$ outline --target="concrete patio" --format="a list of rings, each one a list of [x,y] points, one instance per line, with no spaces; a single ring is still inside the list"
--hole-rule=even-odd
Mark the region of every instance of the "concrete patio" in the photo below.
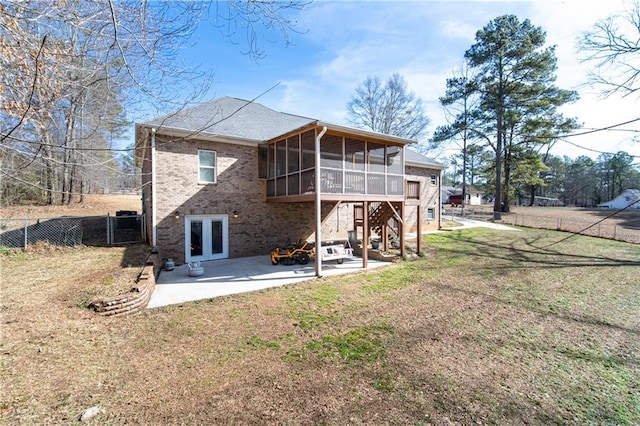
[[[204,268],[204,275],[197,277],[190,277],[188,265],[180,265],[172,271],[162,270],[148,306],[150,308],[247,292],[282,286],[316,278],[313,260],[306,265],[272,265],[268,255],[260,256],[209,261],[200,263]],[[351,259],[345,259],[344,263],[338,264],[334,261],[322,263],[322,276],[328,276],[363,271],[361,258],[355,257]],[[380,267],[390,263],[368,259],[368,269]]]
[[[268,255],[201,262],[205,273],[199,277],[190,277],[188,265],[177,266],[173,271],[162,270],[148,305],[151,308],[259,290],[296,283],[316,278],[313,260],[306,265],[272,265]],[[328,276],[362,271],[362,258],[355,257],[345,260],[343,264],[338,264],[334,261],[322,263],[322,276]],[[499,224],[451,216],[451,220],[459,222],[462,226],[448,230],[476,227],[485,227],[502,230],[512,231],[516,228]],[[368,258],[368,269],[376,268],[390,264]],[[407,239],[415,239],[415,234],[407,234]],[[426,233],[445,231],[439,230]]]

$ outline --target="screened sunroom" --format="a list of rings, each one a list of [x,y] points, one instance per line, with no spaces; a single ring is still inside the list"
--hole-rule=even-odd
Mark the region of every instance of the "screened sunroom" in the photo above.
[[[321,135],[319,142],[320,190],[323,200],[337,200],[402,201],[404,197],[404,146],[409,140],[385,136],[376,138],[374,133],[366,134],[350,133],[329,129],[323,132],[321,128],[315,127],[268,142],[260,147],[260,177],[266,180],[266,197],[268,201],[280,202],[307,201],[313,199],[315,193],[316,171],[316,138]]]

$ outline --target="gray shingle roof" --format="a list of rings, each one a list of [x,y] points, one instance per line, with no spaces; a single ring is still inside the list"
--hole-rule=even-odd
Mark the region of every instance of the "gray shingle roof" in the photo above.
[[[139,125],[156,128],[157,132],[167,131],[171,130],[194,135],[199,134],[208,136],[237,139],[259,142],[267,141],[314,123],[328,126],[335,129],[365,136],[380,136],[403,143],[414,142],[407,139],[377,133],[328,123],[312,118],[275,111],[258,103],[231,97],[222,97],[215,100],[150,120]],[[408,164],[420,167],[443,168],[442,164],[417,152],[407,149],[405,159]]]
[[[223,97],[212,101],[167,115],[156,118],[141,124],[150,127],[155,127],[159,132],[165,129],[184,131],[213,136],[219,136],[258,141],[265,141],[300,128],[317,121],[316,119],[278,112],[257,103],[230,97]]]
[[[444,169],[444,165],[411,149],[405,149],[405,163],[408,165],[431,168]]]

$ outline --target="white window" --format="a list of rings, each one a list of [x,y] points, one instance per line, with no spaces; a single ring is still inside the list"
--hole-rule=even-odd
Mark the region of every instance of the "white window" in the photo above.
[[[433,208],[428,208],[427,211],[427,219],[430,220],[434,220],[435,216],[435,209]]]
[[[198,156],[199,172],[198,183],[216,183],[217,173],[217,156],[215,151],[198,150]]]
[[[437,183],[437,175],[435,174],[431,174],[430,179],[431,185],[436,185]]]

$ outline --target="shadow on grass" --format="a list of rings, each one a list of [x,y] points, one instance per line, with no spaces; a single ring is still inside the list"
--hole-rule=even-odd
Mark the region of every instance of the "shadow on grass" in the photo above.
[[[615,217],[617,221],[617,225],[632,230],[640,229],[640,212],[636,209],[629,209],[622,211],[614,209],[601,208],[599,209],[591,209],[585,208],[578,211],[584,212],[602,219],[610,217]]]
[[[511,307],[516,306],[543,316],[550,316],[565,321],[572,322],[621,331],[631,333],[636,335],[640,335],[640,329],[628,328],[609,322],[597,317],[589,315],[568,315],[560,312],[547,310],[534,307],[537,301],[532,299],[527,299],[521,298],[522,303],[514,304],[513,302],[485,292],[481,292],[447,284],[430,282],[428,285],[437,289],[460,293],[485,299],[501,305]]]
[[[631,391],[636,390],[633,372],[640,366],[640,358],[635,348],[640,331],[634,313],[630,319],[608,314],[618,300],[609,307],[590,309],[589,298],[582,294],[573,299],[573,291],[582,284],[577,279],[563,287],[562,278],[572,276],[572,268],[594,267],[594,279],[588,283],[598,288],[598,277],[627,266],[630,272],[640,266],[640,248],[633,245],[595,240],[592,245],[585,239],[543,250],[539,248],[554,240],[545,232],[503,234],[484,230],[465,230],[455,233],[435,234],[426,238],[437,257],[424,266],[441,271],[421,281],[420,286],[435,300],[442,298],[441,310],[434,309],[429,321],[393,336],[399,347],[420,342],[417,353],[427,346],[430,354],[441,354],[451,358],[435,365],[449,374],[427,374],[416,378],[411,387],[429,390],[438,409],[464,424],[473,424],[477,419],[468,417],[476,415],[488,423],[525,424],[564,424],[589,419],[606,424],[631,424],[626,416],[637,416],[637,411],[627,409],[637,402]],[[534,270],[557,269],[567,269],[549,276],[556,280],[543,283],[537,289],[534,279],[545,274],[534,275]],[[482,277],[482,271],[523,271],[504,278]],[[477,401],[492,408],[488,411],[473,413],[472,408]],[[451,362],[466,362],[460,370],[447,370]],[[609,402],[622,410],[602,408],[601,400]],[[396,371],[411,371],[411,361],[399,366]],[[562,380],[575,376],[575,390]],[[552,289],[561,286],[561,293],[557,297]],[[513,393],[511,386],[527,391]],[[636,285],[636,281],[628,281],[629,287]],[[566,308],[559,302],[570,301]],[[577,300],[586,304],[572,304]]]
[[[40,219],[0,220],[0,248],[9,249],[30,250],[40,251],[47,250],[47,247],[75,247],[79,246],[96,247],[125,247],[121,267],[143,266],[151,250],[149,246],[142,242],[142,217],[138,215],[118,216],[88,216],[84,217],[68,216],[45,219]],[[112,234],[110,239],[107,234]]]
[[[445,243],[440,245],[432,243],[438,253],[442,253],[444,259],[448,256],[455,258],[469,257],[477,259],[486,259],[486,262],[467,260],[465,266],[455,265],[450,266],[458,269],[462,267],[474,268],[479,274],[483,271],[491,271],[503,276],[512,271],[523,270],[535,270],[590,267],[591,268],[611,268],[640,266],[639,258],[627,259],[604,255],[567,253],[561,251],[557,248],[553,250],[540,250],[536,246],[545,240],[544,236],[535,236],[524,240],[518,239],[514,240],[512,233],[510,240],[500,244],[498,238],[488,242],[485,235],[480,239],[474,238],[461,232],[438,237],[449,241],[454,244]],[[555,310],[535,307],[541,301],[520,296],[516,305],[541,315],[555,317],[563,320],[632,333],[636,335],[640,334],[640,329],[621,326],[590,314],[566,313],[561,309]],[[515,302],[489,293],[440,282],[429,282],[428,285],[438,289],[462,293],[483,298],[502,305],[513,306]],[[517,247],[523,243],[527,248]],[[439,268],[448,268],[442,264]]]
[[[124,246],[125,249],[122,257],[121,266],[124,267],[142,267],[145,265],[148,258],[151,252],[151,247],[142,243],[137,244],[133,244]]]
[[[600,255],[573,254],[554,249],[544,248],[545,244],[540,244],[543,240],[542,236],[536,237],[526,240],[527,249],[517,247],[519,241],[513,241],[508,244],[493,243],[485,240],[480,240],[468,237],[459,232],[442,237],[458,244],[464,244],[464,249],[454,248],[437,247],[437,251],[454,254],[504,260],[515,264],[511,266],[502,264],[495,267],[502,269],[507,268],[524,268],[516,262],[526,262],[537,268],[542,265],[547,268],[558,268],[588,266],[608,267],[627,266],[640,266],[640,260],[624,259]],[[535,245],[539,243],[541,247]]]
[[[481,424],[502,424],[515,425],[526,424],[541,425],[566,424],[566,420],[550,410],[539,406],[527,396],[518,395],[490,380],[480,380],[472,383],[462,374],[433,371],[427,374],[418,374],[412,373],[415,367],[410,364],[401,364],[388,370],[400,372],[400,379],[392,375],[388,380],[393,384],[399,382],[403,383],[402,389],[391,390],[386,402],[406,416],[403,420],[414,419],[413,422],[392,421],[391,424],[460,424],[464,425]],[[379,412],[381,403],[380,399],[372,397],[347,401],[342,411],[352,413],[372,413]],[[370,381],[374,382],[380,379],[380,373],[365,372],[360,374],[371,375]],[[414,397],[409,390],[413,390],[420,396]],[[381,423],[388,424],[382,419]]]

